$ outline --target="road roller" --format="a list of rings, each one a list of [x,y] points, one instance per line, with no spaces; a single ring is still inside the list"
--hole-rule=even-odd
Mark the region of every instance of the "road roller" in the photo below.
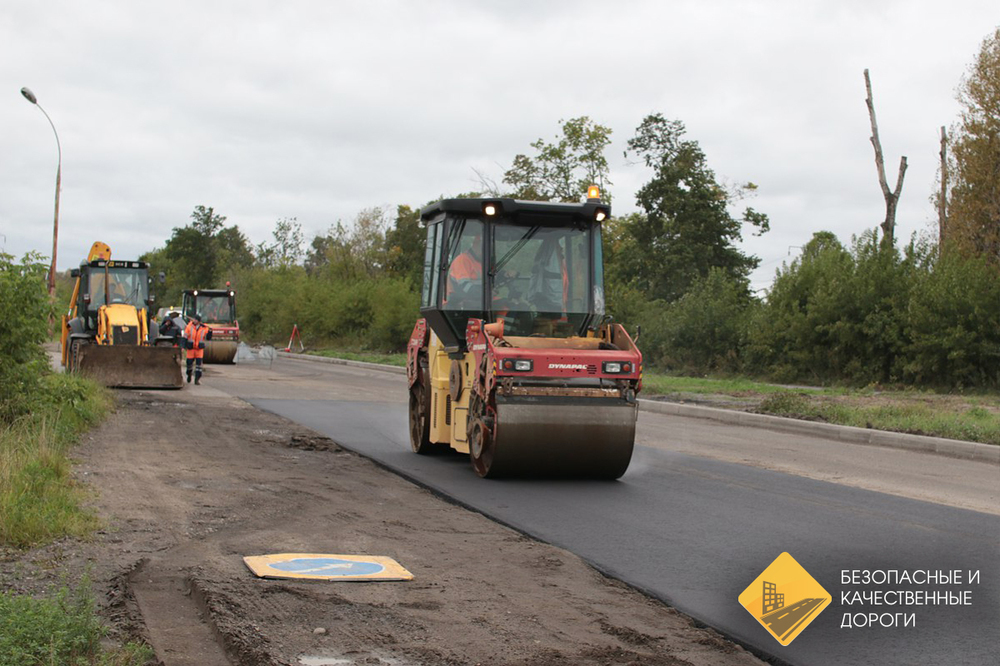
[[[414,452],[424,455],[451,450],[468,454],[475,472],[482,477],[567,477],[617,479],[627,471],[633,451],[638,395],[642,382],[642,355],[625,329],[605,314],[601,229],[610,214],[610,205],[602,201],[597,187],[591,187],[584,203],[535,202],[508,198],[444,199],[421,210],[427,234],[420,313],[407,346],[410,439]]]
[[[196,311],[202,315],[202,320],[212,330],[212,338],[206,344],[204,359],[205,363],[230,364],[234,362],[239,342],[240,333],[236,312],[235,292],[231,287],[231,283],[227,282],[225,289],[197,289],[183,291],[182,315],[187,321]]]

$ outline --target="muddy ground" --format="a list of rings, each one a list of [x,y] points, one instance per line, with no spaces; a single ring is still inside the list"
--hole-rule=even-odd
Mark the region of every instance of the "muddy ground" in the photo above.
[[[141,638],[153,646],[161,664],[187,666],[295,664],[671,665],[760,664],[753,656],[670,608],[600,574],[572,554],[534,540],[448,502],[305,429],[215,390],[187,390],[170,392],[118,392],[119,407],[105,424],[85,436],[76,451],[76,477],[92,491],[91,503],[103,526],[89,541],[65,540],[25,553],[5,553],[0,562],[0,588],[33,594],[89,571],[100,606],[116,640]],[[281,552],[319,552],[392,556],[416,576],[410,582],[348,583],[256,579],[244,566],[242,556]]]

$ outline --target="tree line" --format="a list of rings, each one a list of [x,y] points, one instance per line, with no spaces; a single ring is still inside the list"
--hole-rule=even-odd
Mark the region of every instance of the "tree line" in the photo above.
[[[605,279],[609,314],[631,328],[642,325],[641,348],[651,366],[678,373],[744,373],[793,382],[901,383],[969,387],[1000,386],[1000,29],[987,38],[960,86],[961,117],[952,128],[949,154],[942,153],[941,189],[935,196],[943,215],[938,239],[913,239],[903,247],[876,228],[844,243],[828,231],[817,232],[796,260],[778,270],[767,296],[759,297],[750,290],[749,275],[761,261],[736,247],[744,232],[762,234],[769,230],[768,215],[743,204],[757,188],[751,181],[728,187],[717,178],[698,142],[688,137],[683,122],[652,113],[641,121],[627,145],[628,155],[646,166],[652,175],[635,195],[639,211],[605,223]],[[248,339],[278,341],[297,323],[310,343],[383,351],[403,349],[417,314],[424,245],[418,206],[363,209],[350,224],[339,223],[307,243],[295,218],[278,219],[270,241],[255,245],[211,207],[196,206],[188,225],[176,228],[163,246],[141,257],[168,274],[166,283],[153,285],[161,306],[178,301],[181,288],[216,287],[229,280],[238,291],[239,319]],[[530,143],[531,152],[516,155],[498,182],[481,173],[478,191],[455,196],[509,196],[521,199],[579,201],[588,184],[597,183],[609,194],[613,188],[605,155],[613,130],[585,116],[560,122],[556,137]]]

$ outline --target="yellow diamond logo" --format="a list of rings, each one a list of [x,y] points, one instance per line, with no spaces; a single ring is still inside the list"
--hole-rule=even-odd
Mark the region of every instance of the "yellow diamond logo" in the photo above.
[[[832,601],[831,595],[788,553],[784,552],[769,565],[738,597],[740,604],[783,646],[789,645]]]

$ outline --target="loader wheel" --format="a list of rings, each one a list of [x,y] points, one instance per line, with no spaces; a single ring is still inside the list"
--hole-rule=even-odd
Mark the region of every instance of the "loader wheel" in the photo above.
[[[418,360],[418,371],[417,378],[409,392],[409,415],[411,447],[415,453],[423,455],[435,454],[442,451],[443,445],[430,442],[430,407],[431,401],[427,362],[424,357]]]

